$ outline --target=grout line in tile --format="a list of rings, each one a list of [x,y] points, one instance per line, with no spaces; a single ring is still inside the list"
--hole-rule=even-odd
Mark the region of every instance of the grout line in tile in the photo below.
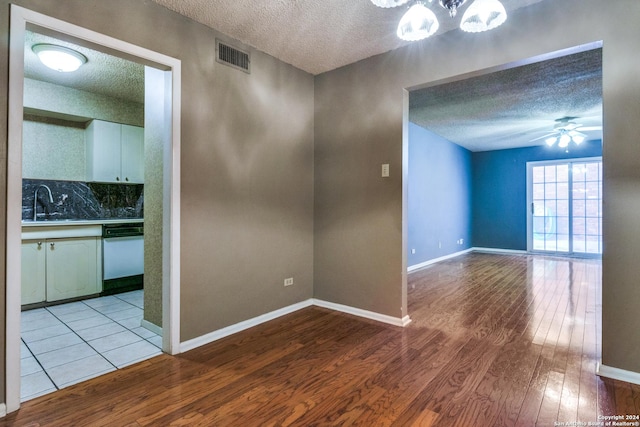
[[[25,342],[25,345],[28,349],[32,356],[40,367],[51,383],[55,388],[56,390],[60,389],[53,380],[38,358],[31,350]]]
[[[52,384],[56,390],[60,390],[62,388],[57,385],[50,376],[46,369],[42,365],[35,354],[31,350],[26,342],[21,339],[21,342],[25,345],[29,352],[34,358]],[[94,348],[91,344],[82,337],[73,329],[69,328],[70,330],[92,349],[101,357],[117,370],[121,369],[104,356],[103,353]],[[113,322],[122,326],[125,330],[137,335],[132,329],[109,317],[109,316],[102,313],[95,308],[87,304],[83,301],[81,301],[84,305],[97,313],[107,317]],[[126,303],[133,308],[138,308],[144,310],[144,308],[131,303],[114,295],[118,300]],[[47,307],[43,308],[64,325],[68,326],[66,322],[62,321],[58,316],[47,309]],[[158,348],[154,343],[148,340],[155,337],[146,338],[140,337],[142,341],[145,341],[159,349],[161,353],[163,348]],[[143,358],[130,363],[136,363],[142,360],[147,360]],[[83,380],[89,379],[95,377],[94,375]],[[125,346],[115,348],[117,349]]]

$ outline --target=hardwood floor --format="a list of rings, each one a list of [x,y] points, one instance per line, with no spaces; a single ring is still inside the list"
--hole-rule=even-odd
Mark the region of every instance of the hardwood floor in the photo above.
[[[552,426],[556,423],[597,422],[600,415],[640,415],[640,387],[595,376],[599,337],[600,285],[601,269],[599,261],[530,256],[512,256],[472,253],[443,262],[409,276],[409,311],[413,321],[407,328],[394,327],[319,308],[308,308],[175,357],[164,355],[28,402],[17,412],[0,421],[0,425],[53,426],[285,426],[357,425],[366,426]]]

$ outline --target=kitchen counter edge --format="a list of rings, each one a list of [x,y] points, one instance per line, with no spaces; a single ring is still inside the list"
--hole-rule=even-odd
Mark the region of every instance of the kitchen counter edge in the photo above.
[[[21,227],[44,227],[67,226],[99,225],[105,224],[136,223],[144,222],[144,218],[123,218],[121,219],[111,219],[89,220],[68,220],[46,221],[21,221]]]

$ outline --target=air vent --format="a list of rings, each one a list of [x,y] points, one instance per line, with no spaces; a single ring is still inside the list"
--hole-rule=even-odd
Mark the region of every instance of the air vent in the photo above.
[[[221,63],[243,71],[250,74],[250,57],[248,53],[237,49],[226,44],[216,39],[216,49],[217,53],[216,60]]]

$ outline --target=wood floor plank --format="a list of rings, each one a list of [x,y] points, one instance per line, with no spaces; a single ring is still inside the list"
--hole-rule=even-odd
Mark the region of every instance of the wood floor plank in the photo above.
[[[594,370],[600,353],[601,261],[527,255],[506,255],[471,253],[438,263],[409,275],[408,306],[413,322],[404,329],[317,307],[309,307],[177,356],[164,355],[27,402],[19,410],[0,420],[0,426],[329,426],[546,426],[557,422],[595,422],[599,415],[640,414],[640,386],[597,377]]]

